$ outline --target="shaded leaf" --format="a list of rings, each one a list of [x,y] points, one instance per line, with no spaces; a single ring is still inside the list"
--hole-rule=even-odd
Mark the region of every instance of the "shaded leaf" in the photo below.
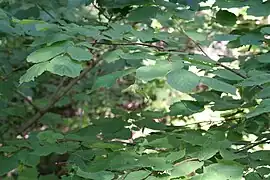
[[[216,21],[222,25],[226,25],[231,26],[235,24],[237,20],[237,18],[235,14],[226,10],[219,10],[216,14]]]

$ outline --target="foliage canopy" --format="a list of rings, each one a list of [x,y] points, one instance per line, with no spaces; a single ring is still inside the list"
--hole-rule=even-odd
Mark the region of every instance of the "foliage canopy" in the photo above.
[[[269,131],[270,93],[270,76],[269,71],[270,51],[270,1],[266,0],[101,0],[26,0],[22,1],[8,0],[0,0],[0,108],[0,179],[40,180],[53,179],[75,180],[83,179],[104,180],[119,179],[132,180],[181,179],[204,180],[251,180],[268,179],[270,172],[270,159],[267,145],[270,141]],[[203,122],[194,122],[194,116],[205,111],[219,113],[221,119],[215,121],[205,118]],[[153,104],[158,98],[159,91],[170,92],[162,98],[171,99],[167,107],[157,107]],[[208,51],[208,46],[214,49],[227,47],[225,51]],[[143,132],[136,138],[135,132]],[[178,126],[177,121],[185,124]]]

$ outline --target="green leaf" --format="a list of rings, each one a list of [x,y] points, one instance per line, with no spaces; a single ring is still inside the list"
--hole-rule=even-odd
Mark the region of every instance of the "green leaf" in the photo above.
[[[92,143],[88,146],[92,148],[105,149],[117,150],[125,148],[123,147],[125,146],[121,144],[116,142],[114,143],[113,143],[97,142],[96,143]]]
[[[178,160],[183,158],[186,154],[186,149],[181,149],[181,150],[174,152],[170,152],[170,153],[166,158],[166,160],[170,162],[174,162]]]
[[[88,61],[92,59],[92,54],[87,49],[74,46],[70,46],[67,48],[67,52],[71,57],[73,59],[79,61]]]
[[[245,34],[240,37],[240,45],[261,45],[263,40],[264,40],[264,38],[262,34],[250,33],[246,34]]]
[[[59,180],[59,179],[56,175],[52,174],[49,175],[41,176],[40,176],[38,180]],[[75,178],[71,179],[74,180],[75,180]],[[61,178],[62,180],[62,177]]]
[[[68,56],[64,55],[64,56],[61,55],[56,57],[51,60],[47,67],[47,71],[52,72],[50,73],[56,74],[62,76],[66,76],[74,78],[75,77],[79,76],[81,71],[83,70],[82,65],[75,62],[71,60]]]
[[[0,155],[0,176],[2,176],[14,169],[18,167],[19,163],[16,157],[14,156],[7,158],[9,157],[5,157]]]
[[[203,146],[196,152],[191,154],[192,157],[196,158],[201,161],[209,159],[215,155],[218,151],[218,149],[207,146]]]
[[[53,131],[49,130],[41,132],[37,135],[37,138],[42,142],[55,143],[58,141],[56,140],[62,139],[65,137],[62,134],[58,133],[54,133]]]
[[[234,162],[220,162],[222,163],[218,163],[212,164],[206,167],[203,174],[195,176],[192,180],[214,180],[218,179],[223,180],[241,180],[243,175],[243,167],[238,164]]]
[[[157,148],[174,148],[174,147],[170,142],[169,138],[167,137],[162,137],[164,138],[159,138],[149,142],[150,143],[148,143],[144,145],[152,147]]]
[[[239,81],[239,80],[243,80],[243,78],[232,72],[225,69],[220,69],[213,71],[213,74],[215,74],[220,77],[225,79]]]
[[[79,167],[77,171],[76,170],[76,175],[83,178],[87,179],[98,180],[112,180],[114,178],[114,174],[113,173],[108,171],[92,172],[88,172],[82,171]]]
[[[205,34],[194,31],[189,31],[185,32],[188,37],[195,41],[205,41],[207,39],[207,35],[205,35]]]
[[[64,43],[60,43],[50,46],[39,49],[33,52],[27,57],[27,61],[30,62],[34,63],[38,63],[42,62],[47,61],[65,52],[67,47],[71,44],[66,42]]]
[[[75,8],[79,7],[83,5],[88,5],[94,0],[68,0],[68,7],[71,8]]]
[[[109,168],[112,170],[125,170],[134,169],[140,167],[144,167],[140,159],[138,161],[138,158],[136,154],[135,154],[131,151],[126,151],[128,152],[123,152],[119,153],[110,159],[109,164]]]
[[[247,9],[247,13],[248,15],[259,16],[257,17],[264,16],[268,16],[270,14],[269,11],[270,6],[269,2],[262,3],[262,1],[255,4],[253,4]]]
[[[97,89],[102,87],[109,88],[113,86],[118,78],[125,76],[135,71],[136,70],[132,68],[130,69],[129,69],[121,71],[117,71],[110,74],[99,77],[98,77],[93,86],[93,89]]]
[[[260,175],[259,174],[255,172],[252,172],[250,173],[245,176],[245,180],[261,180],[262,179]]]
[[[166,128],[166,125],[162,124],[164,123],[159,123],[154,121],[151,119],[142,119],[144,120],[137,121],[133,124],[135,124],[139,127],[144,127],[155,130],[162,130]]]
[[[136,70],[136,74],[137,78],[138,78],[145,81],[150,81],[157,78],[161,78],[165,77],[168,72],[172,69],[172,64],[166,63],[168,64],[159,64],[148,66],[143,66],[139,68]]]
[[[261,29],[260,32],[264,34],[270,34],[270,27],[265,27]]]
[[[105,52],[103,56],[104,60],[108,62],[109,63],[113,62],[120,59],[121,57],[120,58],[121,54],[125,53],[120,49],[117,49],[113,51],[107,51],[106,54]]]
[[[259,55],[257,58],[258,61],[262,63],[270,63],[270,53],[264,53],[266,54]]]
[[[171,177],[174,178],[179,177],[186,176],[193,172],[202,167],[204,163],[199,161],[188,161],[184,162],[180,162],[178,165],[174,166],[174,168],[171,173]]]
[[[201,0],[188,0],[186,1],[188,6],[190,6],[190,9],[194,11],[198,11],[200,7],[200,3],[199,5],[200,1]]]
[[[57,126],[58,125],[59,125],[64,123],[62,117],[61,119],[61,115],[53,113],[49,113],[51,112],[47,113],[40,119],[40,121],[41,123],[50,127],[51,128],[56,128]]]
[[[30,151],[23,149],[25,150],[21,150],[17,155],[18,155],[18,159],[21,163],[21,164],[32,167],[36,167],[39,163],[40,161],[40,157],[36,155],[33,154],[32,155]]]
[[[202,77],[201,82],[204,84],[217,91],[224,92],[228,93],[233,94],[235,95],[236,93],[236,88],[233,86],[229,84],[218,80],[213,78],[206,77]]]
[[[140,31],[135,31],[137,30],[132,29],[132,31],[131,31],[133,35],[139,39],[143,42],[145,42],[152,41],[155,37],[154,31],[152,29],[148,29]]]
[[[270,74],[262,73],[264,74],[259,74],[246,79],[240,83],[239,84],[239,85],[244,86],[252,86],[261,85],[267,83],[269,83],[270,81]]]
[[[141,157],[141,159],[139,161],[143,168],[144,167],[150,167],[155,171],[167,171],[172,169],[173,168],[171,163],[167,162],[166,163],[164,157],[151,157],[143,156],[145,157]]]
[[[47,37],[46,37],[43,39],[39,37],[30,45],[33,47],[45,44],[48,46],[50,46],[55,43],[57,42],[64,41],[71,39],[72,37],[68,35],[60,33],[56,33],[58,34],[52,34],[51,36]]]
[[[167,74],[167,81],[170,86],[175,89],[182,92],[187,93],[188,93],[194,90],[199,83],[201,78],[193,73],[189,71],[182,69],[180,70],[176,70],[172,71]]]
[[[38,172],[36,168],[27,168],[25,169],[21,172],[19,172],[19,178],[17,179],[22,180],[37,180],[38,178]]]
[[[137,179],[137,180],[146,178],[151,172],[142,170],[138,170],[140,171],[134,171],[128,174],[125,178],[125,180],[133,180]]]
[[[14,146],[4,146],[0,147],[0,152],[8,153],[12,153],[18,150],[18,148]]]
[[[195,15],[195,11],[192,11],[187,9],[184,9],[176,11],[174,15],[178,18],[186,20],[190,20],[194,19]]]
[[[226,10],[219,10],[216,14],[216,21],[222,25],[232,26],[236,24],[237,18],[235,14],[230,12]]]
[[[229,160],[233,160],[237,159],[244,158],[247,156],[245,155],[241,155],[225,149],[222,149],[218,152],[220,152],[220,155],[224,158],[222,159]]]
[[[129,14],[128,19],[132,21],[141,22],[146,20],[150,20],[150,19],[155,17],[158,12],[160,12],[160,11],[159,7],[151,6],[143,6],[145,7],[140,7],[134,10]]]
[[[189,116],[196,113],[200,112],[204,110],[204,106],[195,101],[180,101],[175,103],[170,106],[170,110],[169,114],[172,116],[178,116],[176,115],[185,116]]]
[[[247,114],[246,117],[249,118],[255,117],[261,115],[261,114],[270,112],[270,99],[265,99],[255,108],[256,109],[252,111]]]
[[[213,40],[216,41],[232,41],[238,39],[239,35],[229,34],[218,34],[214,36]]]
[[[20,84],[26,82],[34,81],[36,77],[40,76],[40,75],[46,71],[48,66],[49,62],[41,62],[43,63],[39,63],[34,65],[30,68],[27,71],[23,76],[21,76],[20,80]]]
[[[270,98],[270,87],[266,87],[262,89],[257,95],[258,98]]]

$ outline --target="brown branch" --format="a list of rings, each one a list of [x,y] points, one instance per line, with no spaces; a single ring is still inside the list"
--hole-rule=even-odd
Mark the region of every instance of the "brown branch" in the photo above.
[[[33,107],[37,112],[41,112],[41,109],[32,102],[32,100],[31,100],[24,94],[18,90],[14,91],[17,92],[15,93],[22,97],[25,101]]]

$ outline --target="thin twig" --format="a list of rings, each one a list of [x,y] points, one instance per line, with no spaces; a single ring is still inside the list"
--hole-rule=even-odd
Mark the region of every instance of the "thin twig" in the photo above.
[[[14,91],[17,92],[15,93],[22,97],[26,102],[27,100],[27,103],[31,105],[37,112],[41,112],[41,109],[37,106],[24,94],[18,90]]]
[[[103,14],[104,10],[103,12],[100,7],[98,7],[95,3],[91,3],[93,4],[93,8],[94,6],[99,12],[101,14],[109,21],[110,21],[112,17],[107,16],[104,12]]]
[[[239,153],[245,151],[246,151],[255,147],[262,144],[269,143],[269,139],[266,139],[256,142],[250,144],[242,148],[235,153]]]

